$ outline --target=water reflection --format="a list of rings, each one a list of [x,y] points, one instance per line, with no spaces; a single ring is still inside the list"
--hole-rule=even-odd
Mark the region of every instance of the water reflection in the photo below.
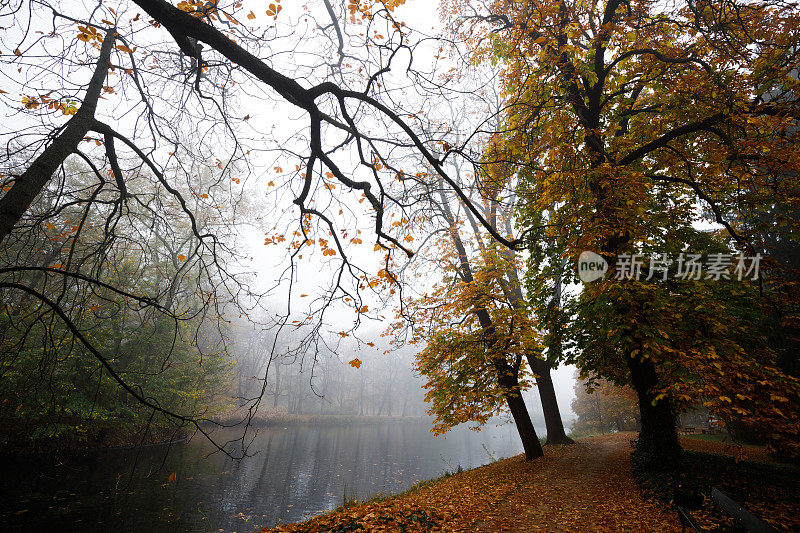
[[[493,459],[522,453],[514,426],[489,426],[478,433],[459,427],[444,438],[431,436],[428,422],[397,422],[377,424],[272,427],[263,429],[252,446],[260,453],[237,463],[220,454],[207,456],[214,448],[199,440],[173,447],[165,457],[164,449],[97,453],[66,465],[55,465],[42,459],[3,465],[5,475],[0,483],[2,531],[26,531],[57,525],[60,530],[176,532],[189,531],[252,531],[268,525],[299,520],[331,510],[341,504],[345,493],[363,499],[379,494],[391,494],[403,491],[416,482],[438,476],[444,471],[477,466]],[[167,481],[172,471],[176,472],[175,482]],[[237,436],[218,432],[217,438]]]

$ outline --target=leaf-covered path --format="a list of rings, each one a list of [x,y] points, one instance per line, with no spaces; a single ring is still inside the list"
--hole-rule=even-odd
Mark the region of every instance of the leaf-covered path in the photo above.
[[[631,472],[629,441],[633,432],[582,439],[572,446],[547,446],[544,457],[527,463],[520,455],[421,486],[399,496],[338,510],[304,523],[277,527],[274,532],[377,531],[518,532],[538,531],[557,532],[575,531],[642,532],[678,532],[677,515],[654,501],[643,502]]]
[[[557,533],[570,531],[649,532],[665,532],[680,531],[675,513],[663,509],[657,502],[644,502],[631,473],[629,441],[635,434],[625,433],[584,439],[547,456],[543,462],[523,463],[519,465],[520,483],[492,516],[480,521],[474,529],[478,532],[514,531],[544,531]]]

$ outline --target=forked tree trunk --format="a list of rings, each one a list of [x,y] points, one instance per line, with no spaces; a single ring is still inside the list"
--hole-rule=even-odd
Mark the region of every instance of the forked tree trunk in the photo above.
[[[519,383],[519,368],[522,361],[520,355],[514,367],[502,358],[497,359],[493,363],[497,376],[498,383],[506,401],[520,436],[527,461],[543,456],[543,451],[520,390]],[[460,272],[464,282],[468,284],[474,283],[474,278],[465,247],[460,235],[452,213],[440,186],[439,193],[442,199],[441,210],[448,223],[452,241],[458,253],[460,268]],[[496,327],[487,308],[482,305],[476,305],[473,309],[485,334],[486,346],[490,352],[498,341]]]

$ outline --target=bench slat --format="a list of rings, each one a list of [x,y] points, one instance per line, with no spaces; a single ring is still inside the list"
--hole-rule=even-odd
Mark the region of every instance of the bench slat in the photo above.
[[[739,520],[742,525],[751,533],[777,533],[777,530],[767,523],[752,514],[736,502],[716,488],[712,488],[711,498],[717,505],[721,509],[731,516]]]

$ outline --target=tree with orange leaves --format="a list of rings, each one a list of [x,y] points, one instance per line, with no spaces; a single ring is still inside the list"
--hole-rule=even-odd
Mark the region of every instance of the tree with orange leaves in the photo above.
[[[507,410],[516,425],[528,460],[543,456],[542,449],[521,393],[530,385],[525,367],[526,357],[540,351],[537,334],[525,311],[514,306],[506,289],[508,265],[496,250],[483,249],[477,258],[470,257],[460,233],[459,224],[449,206],[445,195],[441,194],[440,212],[446,227],[435,243],[437,270],[444,274],[422,297],[409,299],[405,312],[416,325],[412,342],[425,344],[416,358],[416,369],[426,380],[426,399],[431,405],[430,413],[437,417],[433,432],[442,433],[461,423],[470,422],[483,425],[494,415]]]
[[[584,368],[631,383],[638,395],[642,426],[638,447],[656,457],[673,458],[680,452],[675,425],[676,412],[687,402],[711,402],[719,407],[734,403],[737,391],[746,403],[753,391],[762,389],[748,414],[781,428],[775,446],[797,441],[796,418],[786,410],[798,393],[796,380],[778,367],[776,354],[761,342],[742,314],[751,305],[765,317],[780,292],[796,285],[791,263],[781,262],[767,243],[776,226],[784,242],[797,243],[797,213],[800,208],[800,160],[798,146],[798,8],[786,2],[690,1],[670,5],[612,0],[592,3],[498,0],[488,3],[448,3],[449,9],[480,58],[490,58],[503,64],[504,123],[493,138],[500,159],[515,168],[523,227],[544,224],[548,229],[529,235],[532,250],[550,245],[548,258],[575,260],[584,249],[599,253],[612,269],[603,281],[585,285],[577,309],[585,310],[572,330],[583,353],[572,352]],[[619,257],[685,251],[688,247],[709,245],[697,253],[712,254],[721,242],[726,253],[768,256],[759,286],[762,300],[749,300],[754,289],[746,283],[736,288],[710,282],[669,287],[617,280]],[[714,309],[715,326],[686,335],[699,305]],[[796,295],[790,302],[780,297],[784,339],[791,333],[798,307]],[[694,222],[715,223],[721,234],[716,246],[691,230]],[[681,387],[681,378],[688,370],[701,380]],[[662,351],[652,335],[659,336],[671,348]],[[746,394],[740,379],[751,376]]]

